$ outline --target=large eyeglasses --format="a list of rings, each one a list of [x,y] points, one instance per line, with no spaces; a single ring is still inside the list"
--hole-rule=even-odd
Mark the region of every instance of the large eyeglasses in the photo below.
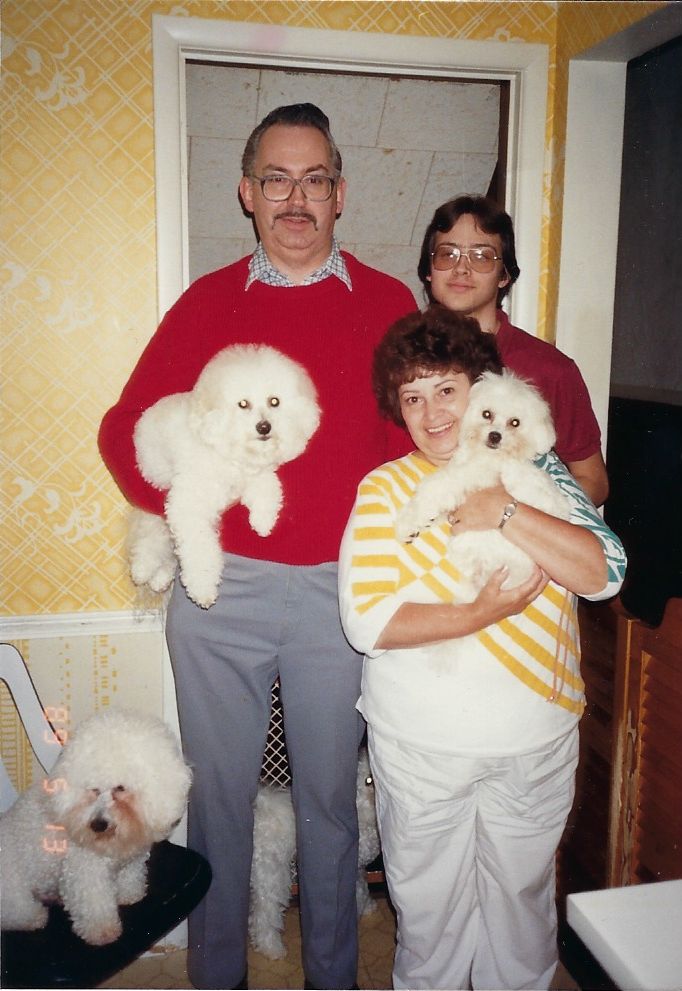
[[[495,249],[489,246],[473,247],[465,251],[454,245],[445,243],[439,245],[431,253],[433,269],[446,271],[458,265],[462,257],[466,258],[471,269],[480,273],[489,273],[494,270],[496,261],[502,259],[496,253]]]
[[[278,202],[286,201],[292,194],[296,186],[300,187],[306,199],[312,202],[322,202],[328,200],[332,194],[337,180],[329,176],[320,174],[309,174],[298,180],[285,174],[271,174],[260,177],[254,175],[250,177],[259,182],[264,197],[269,201]]]

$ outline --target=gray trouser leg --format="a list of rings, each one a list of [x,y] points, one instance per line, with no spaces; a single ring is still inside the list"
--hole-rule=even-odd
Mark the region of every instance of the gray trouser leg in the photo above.
[[[361,658],[348,645],[342,632],[338,613],[336,566],[322,566],[293,574],[289,592],[290,602],[300,604],[300,623],[279,650],[281,691],[286,738],[293,780],[293,792],[297,821],[297,842],[304,973],[308,981],[316,988],[350,988],[357,982],[357,915],[355,891],[358,857],[356,790],[358,748],[365,724],[354,706],[360,694]]]
[[[357,865],[357,828],[355,816],[355,783],[358,741],[363,726],[354,706],[359,694],[361,660],[345,641],[339,622],[336,595],[336,566],[297,568],[228,556],[218,602],[207,611],[194,606],[177,583],[168,610],[167,635],[175,677],[183,745],[194,770],[189,816],[189,845],[203,853],[212,865],[214,880],[207,896],[190,917],[188,967],[191,980],[199,988],[230,988],[240,981],[246,968],[249,875],[252,849],[252,810],[266,738],[272,684],[279,671],[286,733],[294,781],[293,791],[297,814],[304,966],[307,979],[318,987],[349,987],[356,981],[357,943],[355,876]]]

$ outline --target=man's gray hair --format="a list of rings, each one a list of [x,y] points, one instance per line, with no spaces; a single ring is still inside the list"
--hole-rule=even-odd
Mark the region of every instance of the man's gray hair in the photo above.
[[[329,147],[329,156],[337,179],[342,173],[342,157],[331,134],[329,119],[318,107],[310,103],[298,103],[279,107],[269,112],[250,134],[242,156],[242,174],[247,177],[254,175],[255,161],[261,137],[268,128],[275,125],[306,127],[314,127],[322,133]]]

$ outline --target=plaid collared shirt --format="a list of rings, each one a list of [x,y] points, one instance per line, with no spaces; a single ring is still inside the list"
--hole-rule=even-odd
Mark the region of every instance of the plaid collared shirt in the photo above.
[[[282,273],[272,265],[265,252],[262,243],[259,242],[249,263],[248,275],[245,286],[246,292],[254,281],[260,281],[268,285],[287,288],[295,285],[290,278]],[[341,254],[337,240],[332,237],[332,250],[325,263],[305,278],[301,285],[305,286],[317,283],[330,276],[337,276],[345,285],[352,292],[352,283],[344,260]]]

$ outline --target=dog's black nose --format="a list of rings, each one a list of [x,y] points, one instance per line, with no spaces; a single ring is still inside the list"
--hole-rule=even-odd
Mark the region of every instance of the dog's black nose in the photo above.
[[[491,431],[488,435],[487,442],[487,446],[494,448],[498,447],[503,436],[497,431]]]
[[[90,823],[90,827],[93,832],[100,833],[106,831],[109,825],[107,821],[101,818],[95,818]]]
[[[256,425],[256,429],[259,435],[266,436],[270,433],[271,429],[271,423],[266,420],[260,420]]]

